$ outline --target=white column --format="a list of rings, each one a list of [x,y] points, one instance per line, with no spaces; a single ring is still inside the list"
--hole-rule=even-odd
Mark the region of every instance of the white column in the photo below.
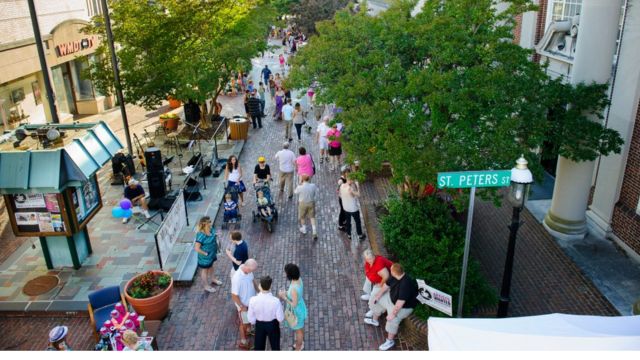
[[[640,36],[640,7],[632,3],[627,10],[623,42],[618,59],[617,75],[612,93],[612,102],[608,122],[608,128],[617,130],[625,141],[621,154],[613,154],[606,157],[602,157],[600,161],[593,200],[587,215],[590,231],[604,238],[611,230],[611,222],[615,203],[618,201],[628,155],[640,93]]]
[[[615,52],[618,24],[620,18],[621,0],[583,0],[582,4],[579,29],[571,77],[571,83],[607,83],[610,79],[613,57]],[[586,215],[587,205],[593,178],[594,166],[594,161],[576,163],[563,157],[559,157],[556,173],[556,179],[551,207],[546,216],[543,223],[546,229],[554,236],[567,239],[582,239],[587,234]]]

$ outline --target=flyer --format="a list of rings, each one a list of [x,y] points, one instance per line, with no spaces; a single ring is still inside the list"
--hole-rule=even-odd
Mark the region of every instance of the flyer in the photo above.
[[[46,208],[49,212],[58,213],[60,212],[59,203],[58,204],[57,194],[46,194],[45,197],[46,204]],[[44,203],[43,206],[44,208]]]
[[[62,218],[60,214],[52,214],[51,217],[51,223],[55,232],[64,232],[64,224],[62,220]]]
[[[54,230],[52,223],[52,221],[51,214],[47,212],[48,213],[39,213],[37,214],[38,218],[38,221],[40,232],[53,232]]]
[[[43,194],[15,194],[13,196],[16,209],[33,208],[41,208],[45,207],[45,202]]]
[[[38,225],[38,221],[36,213],[30,212],[18,212],[20,213],[15,213],[16,223],[18,225]]]

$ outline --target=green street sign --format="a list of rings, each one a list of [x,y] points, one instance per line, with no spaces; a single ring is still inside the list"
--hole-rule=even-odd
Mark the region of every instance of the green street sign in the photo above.
[[[479,188],[490,187],[506,187],[510,185],[511,171],[509,170],[487,170],[483,171],[450,172],[438,173],[437,184],[437,188],[470,188],[475,187]]]

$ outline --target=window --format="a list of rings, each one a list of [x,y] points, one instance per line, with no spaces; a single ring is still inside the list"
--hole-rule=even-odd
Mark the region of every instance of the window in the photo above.
[[[84,77],[83,78],[83,73],[89,67],[88,62],[77,59],[69,62],[72,77],[74,85],[75,95],[77,100],[90,100],[94,99],[94,95],[92,82]]]
[[[92,16],[98,15],[102,13],[101,8],[100,0],[87,0],[86,2],[88,14],[89,17],[94,17]]]
[[[552,6],[550,6],[551,11],[552,21],[557,21],[570,19],[574,16],[580,14],[582,0],[552,0],[551,2]]]

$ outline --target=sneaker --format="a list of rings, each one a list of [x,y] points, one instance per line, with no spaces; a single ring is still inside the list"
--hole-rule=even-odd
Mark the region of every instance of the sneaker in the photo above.
[[[373,312],[374,311],[370,310],[365,314],[365,318],[372,318],[373,316]]]
[[[214,293],[216,290],[217,289],[210,287],[212,286],[209,286],[205,288],[205,292],[206,291],[210,293]]]
[[[323,160],[324,160],[321,156],[319,163],[320,161],[320,164],[323,164]]]
[[[214,279],[211,283],[219,286],[223,284],[222,283],[221,281],[216,279],[215,281]]]
[[[347,237],[350,241],[352,238],[353,237],[349,234],[348,233]]]
[[[123,218],[122,221],[123,224],[127,224],[128,223],[130,218]]]
[[[370,295],[369,294],[365,294],[363,295],[359,298],[363,301],[369,301],[370,297]]]
[[[366,239],[366,237],[364,234],[359,236],[359,240],[362,241]]]
[[[318,238],[317,234],[314,233],[313,236],[313,240],[316,241],[318,240]]]
[[[339,231],[346,232],[346,228],[343,226],[339,226],[338,229]]]
[[[299,228],[299,230],[302,234],[306,234],[307,233],[306,231],[306,227],[302,226]]]
[[[151,216],[149,212],[147,211],[149,210],[144,210],[143,212],[144,216],[148,219],[152,217]]]
[[[385,351],[390,349],[395,346],[395,341],[390,339],[387,339],[379,348],[380,351]]]
[[[379,322],[378,321],[373,319],[374,318],[365,318],[364,321],[365,324],[372,325],[372,326],[377,327],[379,326]]]

